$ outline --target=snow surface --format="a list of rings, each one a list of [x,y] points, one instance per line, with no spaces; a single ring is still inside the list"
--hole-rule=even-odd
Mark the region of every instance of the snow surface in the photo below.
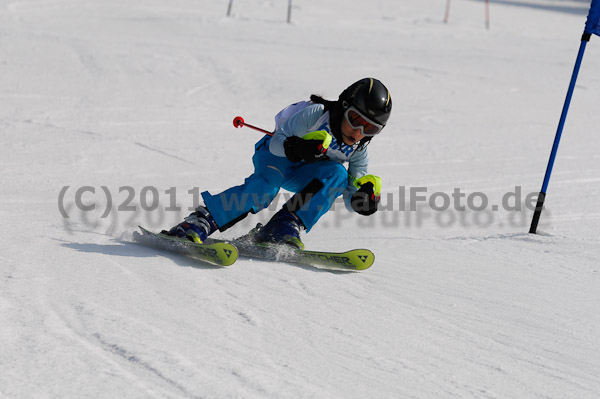
[[[377,255],[375,266],[362,273],[333,273],[299,266],[242,259],[224,270],[131,243],[131,233],[139,223],[158,231],[180,221],[200,190],[218,191],[239,183],[249,173],[256,132],[232,127],[233,116],[243,115],[248,122],[271,130],[276,111],[315,92],[333,99],[349,84],[367,75],[379,78],[390,88],[395,106],[388,127],[370,144],[371,172],[383,177],[383,204],[399,202],[399,187],[426,187],[429,193],[486,193],[492,206],[518,185],[524,195],[539,191],[590,1],[561,0],[491,1],[491,30],[484,26],[484,1],[453,0],[448,24],[442,23],[446,0],[294,1],[291,25],[286,23],[287,1],[234,1],[231,18],[225,17],[228,2],[179,0],[26,0],[0,2],[0,398],[596,398],[600,396],[600,211],[600,154],[598,96],[600,89],[600,39],[593,36],[586,53],[550,185],[539,236],[527,234],[532,211],[436,212],[424,203],[415,212],[383,211],[369,219],[350,215],[340,206],[303,238],[308,248],[337,250],[368,246]],[[234,238],[274,213],[264,211],[223,234]],[[83,212],[74,205],[76,190],[88,186],[96,191],[83,193],[83,205],[97,204],[95,211]],[[155,187],[161,206],[151,212],[152,189],[143,187]],[[130,204],[136,211],[116,210],[125,205],[129,189],[135,194]],[[112,195],[112,207],[103,219],[108,200],[102,187]],[[61,216],[60,204],[71,218]]]

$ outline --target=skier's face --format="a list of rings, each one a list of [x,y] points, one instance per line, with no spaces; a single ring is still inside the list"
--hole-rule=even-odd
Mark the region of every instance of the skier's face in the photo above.
[[[342,118],[341,130],[343,141],[347,145],[352,145],[357,143],[366,136],[362,134],[360,129],[355,129],[347,122],[346,118]]]

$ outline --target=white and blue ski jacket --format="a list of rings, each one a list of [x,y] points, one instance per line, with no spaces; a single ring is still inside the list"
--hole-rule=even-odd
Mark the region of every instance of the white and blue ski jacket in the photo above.
[[[269,147],[270,152],[276,156],[285,157],[285,153],[283,144],[285,140],[293,135],[301,137],[313,131],[324,130],[331,134],[329,111],[325,112],[323,104],[316,104],[309,101],[303,101],[291,105],[282,110],[275,116],[276,128]],[[334,137],[326,153],[328,159],[344,163],[348,162],[348,168],[349,178],[348,185],[344,193],[344,201],[347,208],[352,211],[350,204],[350,198],[357,189],[354,185],[354,180],[367,174],[368,160],[367,147],[358,150],[359,144],[347,145],[343,142],[340,147]]]

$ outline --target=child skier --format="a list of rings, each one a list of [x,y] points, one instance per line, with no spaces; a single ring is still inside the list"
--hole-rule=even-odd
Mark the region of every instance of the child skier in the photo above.
[[[205,206],[200,206],[181,223],[173,227],[167,234],[187,238],[200,244],[215,231],[224,231],[251,213],[255,213],[267,207],[273,200],[281,188],[297,193],[266,224],[256,232],[254,239],[259,242],[285,243],[298,248],[304,247],[300,238],[300,229],[310,230],[324,213],[328,211],[338,196],[344,195],[346,207],[363,215],[372,215],[377,209],[381,184],[379,177],[367,174],[368,157],[367,146],[372,138],[380,132],[386,124],[392,108],[392,102],[389,91],[378,79],[366,78],[354,83],[341,93],[337,101],[328,101],[317,95],[311,95],[311,101],[304,101],[290,105],[275,116],[276,126],[273,136],[266,136],[256,143],[253,159],[254,173],[247,178],[243,184],[214,195],[206,191],[202,193]],[[348,170],[342,165],[349,162]]]

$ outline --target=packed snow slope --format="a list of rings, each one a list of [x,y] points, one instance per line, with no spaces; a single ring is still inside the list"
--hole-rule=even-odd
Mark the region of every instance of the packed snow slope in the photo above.
[[[179,0],[21,0],[0,2],[0,398],[597,398],[600,394],[600,211],[600,142],[599,138],[600,38],[594,36],[588,46],[553,173],[539,235],[527,234],[532,211],[513,209],[540,188],[590,1],[549,0],[491,1],[491,28],[486,31],[484,1],[452,0],[448,24],[442,23],[446,0],[294,1],[289,25],[286,1],[259,0],[234,1],[230,18],[226,16],[228,2]],[[333,250],[367,247],[376,252],[376,265],[361,273],[335,273],[292,265],[241,259],[230,268],[217,268],[132,243],[132,233],[139,224],[158,231],[180,221],[204,190],[216,192],[241,183],[252,170],[253,145],[261,135],[247,128],[233,129],[232,118],[241,114],[247,122],[272,130],[274,115],[285,106],[315,93],[332,99],[353,82],[369,75],[384,81],[393,95],[393,113],[386,129],[370,143],[370,172],[383,178],[383,209],[371,218],[354,216],[338,205],[304,239],[306,247]],[[274,214],[276,208],[251,217],[220,236],[235,237]],[[458,189],[460,205],[441,210]],[[408,207],[411,189],[421,200]]]

